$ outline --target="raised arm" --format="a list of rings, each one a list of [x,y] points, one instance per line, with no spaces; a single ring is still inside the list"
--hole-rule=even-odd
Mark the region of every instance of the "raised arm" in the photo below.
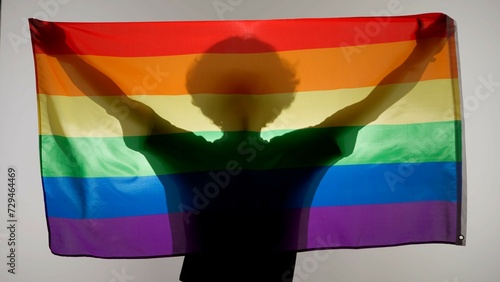
[[[169,122],[163,119],[150,107],[127,96],[124,92],[114,81],[97,69],[87,61],[89,57],[77,55],[77,50],[71,50],[64,40],[68,40],[63,29],[55,23],[48,23],[37,21],[38,28],[32,29],[32,35],[39,45],[48,50],[52,47],[57,46],[57,52],[63,54],[54,56],[73,83],[78,88],[89,98],[104,109],[110,115],[116,118],[120,122],[124,136],[133,135],[137,133],[139,128],[142,135],[148,135],[162,133],[181,132],[185,131],[174,126]]]
[[[320,127],[340,125],[355,125],[366,124],[375,120],[388,108],[402,98],[413,89],[422,76],[428,65],[434,61],[434,56],[439,53],[445,45],[448,36],[447,17],[443,15],[433,23],[424,29],[421,20],[417,19],[417,30],[415,34],[417,45],[407,59],[402,64],[383,79],[379,83],[366,98],[338,111],[315,127]],[[338,135],[347,134],[356,134],[361,129],[360,125],[355,127],[345,127],[335,133]],[[404,83],[398,84],[397,81],[412,81],[409,83]]]

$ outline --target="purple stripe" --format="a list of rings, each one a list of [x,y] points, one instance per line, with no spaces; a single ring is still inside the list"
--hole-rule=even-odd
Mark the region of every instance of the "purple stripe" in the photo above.
[[[316,249],[342,247],[367,247],[397,245],[411,243],[446,242],[451,243],[457,242],[457,204],[452,202],[439,202],[427,202],[375,205],[330,207],[319,207],[310,210],[307,249]]]
[[[130,217],[103,219],[82,219],[48,218],[50,234],[50,244],[52,252],[59,255],[87,255],[99,257],[139,257],[160,256],[173,253],[169,216],[165,215],[157,215]]]
[[[448,242],[455,243],[458,235],[456,226],[457,218],[457,203],[435,201],[430,202],[354,206],[328,207],[318,207],[309,209],[308,231],[307,238],[300,238],[300,242],[307,242],[307,245],[299,246],[299,249],[317,249],[343,247],[363,247],[386,246],[413,243]],[[49,218],[50,238],[51,249],[55,254],[64,255],[86,255],[100,257],[143,257],[181,255],[186,252],[185,243],[183,234],[170,234],[170,222],[173,218],[171,214],[146,216],[105,219],[77,219]],[[172,237],[179,238],[175,244]]]

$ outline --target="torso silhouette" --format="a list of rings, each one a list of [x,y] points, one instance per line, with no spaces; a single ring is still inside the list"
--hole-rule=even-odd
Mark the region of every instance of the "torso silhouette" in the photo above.
[[[187,254],[183,268],[181,278],[190,281],[190,276],[219,279],[235,279],[233,281],[255,281],[256,277],[271,279],[272,274],[279,280],[295,262],[295,251],[304,247],[306,237],[308,212],[316,187],[327,169],[323,164],[339,156],[339,150],[335,142],[333,129],[328,130],[311,128],[299,130],[274,138],[269,142],[262,140],[257,132],[242,131],[238,132],[225,132],[223,137],[213,143],[191,133],[150,136],[146,144],[148,153],[154,151],[154,155],[146,155],[151,163],[160,163],[182,171],[193,167],[204,168],[200,171],[175,174],[161,178],[166,190],[169,212],[184,211],[181,221],[178,215],[172,215],[174,243],[185,243]]]

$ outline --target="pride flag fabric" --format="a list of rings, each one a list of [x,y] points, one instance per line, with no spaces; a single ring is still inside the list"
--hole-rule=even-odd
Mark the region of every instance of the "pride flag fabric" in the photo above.
[[[465,200],[461,108],[454,20],[442,14],[423,14],[410,16],[275,20],[89,23],[70,23],[30,20],[35,61],[39,118],[41,171],[51,249],[54,254],[73,256],[80,255],[109,258],[171,256],[197,252],[283,250],[301,251],[314,249],[375,247],[419,243],[444,243],[461,245],[465,243]]]

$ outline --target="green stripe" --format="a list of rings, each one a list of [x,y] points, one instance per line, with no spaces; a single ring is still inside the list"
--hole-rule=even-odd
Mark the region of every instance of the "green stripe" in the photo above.
[[[345,165],[364,164],[422,162],[450,162],[461,161],[461,121],[456,121],[400,125],[371,125],[362,127],[350,127],[307,129],[293,132],[289,139],[274,142],[278,147],[259,143],[258,148],[248,142],[242,145],[240,141],[232,147],[226,143],[219,148],[210,145],[211,143],[200,141],[201,137],[193,138],[193,134],[173,134],[158,136],[162,146],[160,150],[171,157],[168,161],[161,160],[156,157],[161,154],[141,145],[145,137],[116,137],[94,138],[70,137],[41,135],[42,174],[46,177],[60,176],[81,177],[144,176],[148,175],[226,169],[228,162],[235,161],[241,166],[252,169],[264,169],[284,167],[327,166],[335,163]],[[327,157],[324,153],[324,148],[332,149],[330,138],[340,131],[347,132],[337,139],[343,155],[339,158]],[[275,131],[264,134],[268,136],[279,136],[287,131]],[[143,150],[144,154],[135,151],[130,148]],[[319,139],[330,143],[318,143]],[[279,163],[279,160],[286,160],[286,163]],[[241,145],[241,152],[236,148]]]

